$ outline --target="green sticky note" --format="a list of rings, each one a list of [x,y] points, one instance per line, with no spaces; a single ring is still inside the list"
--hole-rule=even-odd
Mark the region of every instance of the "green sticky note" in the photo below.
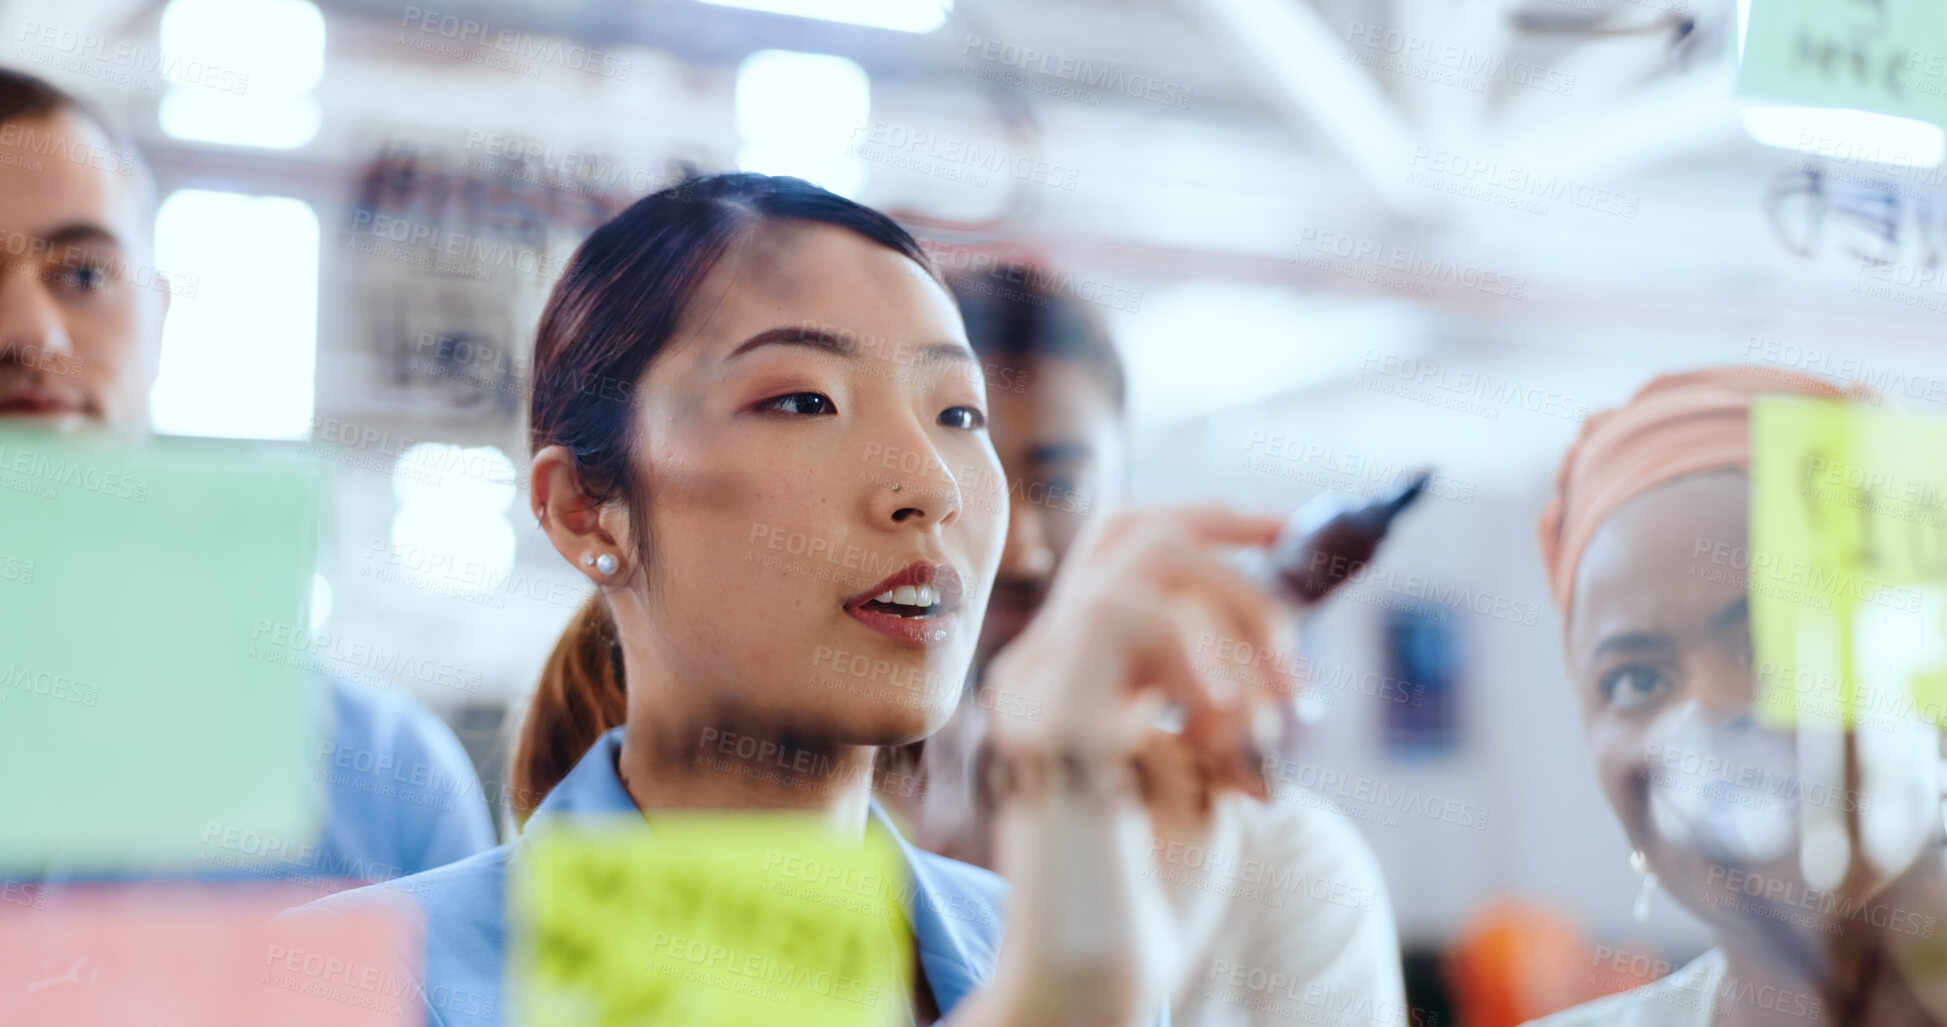
[[[1781,727],[1807,719],[1853,727],[1886,727],[1914,719],[1947,726],[1947,422],[1844,401],[1779,395],[1760,397],[1752,408],[1750,601],[1761,719]]]
[[[511,883],[517,938],[513,957],[522,1022],[537,1027],[578,1027],[663,1023],[702,1027],[790,1024],[794,1027],[874,1027],[905,1022],[911,986],[910,936],[902,910],[903,864],[893,840],[874,829],[862,845],[833,838],[822,823],[792,814],[759,814],[690,814],[657,818],[653,830],[636,816],[609,823],[557,825],[536,831]]]
[[[247,443],[158,443],[135,447],[15,430],[0,433],[0,811],[0,875],[214,871],[259,860],[281,842],[294,851],[317,835],[324,795],[310,774],[328,709],[323,683],[311,672],[257,648],[274,625],[305,625],[315,561],[318,488],[315,467],[294,454]]]
[[[1749,97],[1815,106],[1860,109],[1947,124],[1947,7],[1931,0],[1752,0],[1737,91]]]

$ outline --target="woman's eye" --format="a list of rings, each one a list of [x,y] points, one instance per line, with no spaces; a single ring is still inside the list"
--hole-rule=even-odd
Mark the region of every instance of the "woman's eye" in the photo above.
[[[801,392],[776,397],[761,404],[760,409],[796,415],[820,416],[836,413],[835,405],[831,399],[819,393],[811,392]]]
[[[1659,697],[1668,684],[1667,676],[1653,667],[1642,665],[1628,665],[1608,672],[1601,680],[1599,687],[1604,698],[1613,707],[1623,709],[1638,707]]]
[[[986,426],[986,419],[984,413],[972,407],[964,406],[955,406],[942,412],[939,418],[939,423],[948,427],[972,430]]]

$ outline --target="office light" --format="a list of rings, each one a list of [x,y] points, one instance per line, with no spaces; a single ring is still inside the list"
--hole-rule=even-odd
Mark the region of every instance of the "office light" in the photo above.
[[[738,68],[735,91],[736,125],[743,142],[736,161],[741,170],[801,177],[843,195],[855,196],[866,177],[862,160],[847,153],[864,125],[870,110],[870,80],[862,67],[846,58],[829,55],[765,49],[751,54]]]
[[[171,0],[161,17],[162,68],[172,84],[162,98],[158,113],[162,129],[176,139],[284,149],[305,145],[318,134],[323,113],[312,92],[323,76],[326,25],[317,7],[308,0]]]
[[[952,0],[702,0],[709,4],[914,33],[928,33],[941,27],[952,9]]]

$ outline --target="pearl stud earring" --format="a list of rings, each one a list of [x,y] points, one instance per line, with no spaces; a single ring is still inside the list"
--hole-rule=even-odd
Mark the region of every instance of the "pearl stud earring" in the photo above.
[[[1650,899],[1657,887],[1658,882],[1655,874],[1649,870],[1645,853],[1641,850],[1633,850],[1630,854],[1630,867],[1641,877],[1641,887],[1632,907],[1633,918],[1640,923],[1647,921],[1650,910]]]
[[[603,553],[595,561],[596,571],[605,576],[613,574],[617,568],[616,558],[611,554]]]

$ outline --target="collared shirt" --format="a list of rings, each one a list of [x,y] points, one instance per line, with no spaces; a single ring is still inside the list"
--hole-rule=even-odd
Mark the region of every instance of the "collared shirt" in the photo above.
[[[319,857],[311,873],[368,883],[432,869],[492,848],[498,839],[472,761],[447,724],[407,693],[333,679],[333,724],[331,739],[315,756],[313,776],[325,785],[328,809],[317,846]]]
[[[428,1027],[482,1027],[501,1024],[505,1016],[504,966],[508,944],[506,893],[510,863],[519,858],[526,840],[519,840],[448,866],[381,885],[341,893],[313,903],[290,915],[316,915],[349,910],[361,903],[411,901],[421,917],[426,940],[425,964],[413,983],[428,1010]],[[896,839],[915,895],[910,923],[923,972],[943,1018],[994,971],[1001,934],[999,917],[1007,887],[997,875],[908,845],[874,802],[870,815]],[[617,771],[623,728],[608,731],[547,796],[528,823],[529,834],[566,818],[638,812]]]

